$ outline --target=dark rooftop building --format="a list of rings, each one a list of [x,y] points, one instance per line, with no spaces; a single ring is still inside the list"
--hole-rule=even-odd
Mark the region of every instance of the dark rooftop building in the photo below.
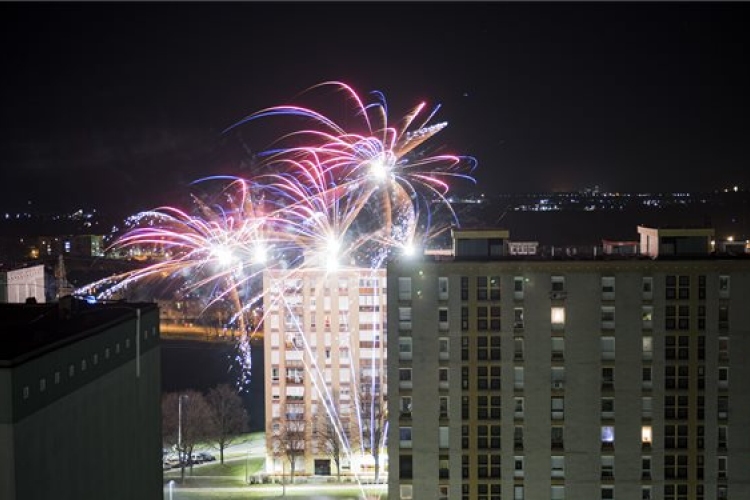
[[[91,304],[67,296],[58,304],[0,304],[0,499],[85,499],[105,496],[109,499],[160,499],[162,495],[161,469],[160,362],[158,309],[154,304],[132,303]]]

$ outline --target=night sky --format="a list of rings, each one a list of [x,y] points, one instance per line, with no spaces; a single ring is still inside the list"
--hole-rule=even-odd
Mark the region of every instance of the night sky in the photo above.
[[[82,205],[127,212],[182,202],[192,180],[208,175],[244,173],[251,152],[263,149],[275,134],[273,121],[224,135],[221,131],[253,111],[280,104],[308,102],[294,97],[310,86],[328,80],[346,81],[363,94],[374,89],[385,93],[392,118],[399,118],[422,100],[442,105],[436,121],[447,120],[450,126],[431,141],[443,151],[476,156],[478,189],[486,193],[575,190],[596,185],[610,191],[707,190],[736,184],[749,188],[750,3],[547,3],[347,2],[207,3],[0,3],[0,32],[4,67],[0,81],[0,211],[26,206],[67,209]],[[342,100],[336,96],[317,107],[335,113]]]

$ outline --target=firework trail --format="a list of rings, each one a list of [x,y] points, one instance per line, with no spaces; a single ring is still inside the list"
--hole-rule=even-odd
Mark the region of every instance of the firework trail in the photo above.
[[[241,334],[237,358],[242,369],[241,383],[246,383],[250,374],[250,340],[272,309],[285,311],[291,307],[282,294],[257,286],[267,274],[279,282],[311,273],[323,276],[345,269],[371,270],[373,278],[393,253],[407,253],[459,221],[447,198],[450,184],[456,180],[473,180],[471,174],[476,165],[474,158],[449,155],[430,155],[423,145],[447,126],[447,122],[431,123],[439,108],[420,103],[396,124],[390,124],[385,96],[373,91],[373,102],[366,102],[349,86],[340,82],[326,82],[308,90],[335,89],[352,112],[346,118],[346,127],[313,108],[291,105],[268,108],[251,114],[227,129],[225,133],[261,120],[288,120],[296,125],[263,153],[260,169],[252,178],[214,177],[195,181],[202,186],[221,186],[213,196],[193,196],[194,210],[191,214],[176,208],[165,207],[138,214],[129,220],[133,227],[115,242],[114,249],[146,252],[157,260],[144,268],[114,276],[77,290],[77,295],[93,295],[100,299],[110,299],[134,284],[151,280],[179,282],[184,290],[205,292],[208,307],[219,302],[230,302],[234,311],[229,323],[239,327]],[[384,416],[384,365],[382,357],[368,360],[372,375],[368,391],[353,383],[355,407],[360,442],[369,441],[369,449],[385,445],[376,436],[375,422]],[[311,375],[312,384],[348,453],[353,453],[324,376],[315,362],[306,337],[304,324],[294,320],[287,328],[301,337],[306,369]],[[262,319],[249,326],[246,313],[264,304]],[[377,289],[371,298],[380,308],[381,318],[373,322],[385,324],[384,307]],[[439,224],[434,214],[446,209],[449,221]],[[353,381],[361,375],[352,372]],[[302,121],[305,128],[295,127]]]

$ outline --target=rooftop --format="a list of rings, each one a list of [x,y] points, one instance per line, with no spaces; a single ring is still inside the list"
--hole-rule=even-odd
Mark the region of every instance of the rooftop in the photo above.
[[[151,310],[158,308],[154,303],[128,303],[122,302],[103,304],[89,304],[81,300],[65,298],[61,303],[47,304],[0,304],[0,366],[13,366],[63,346],[96,334],[116,324],[131,320],[136,317],[136,309]]]

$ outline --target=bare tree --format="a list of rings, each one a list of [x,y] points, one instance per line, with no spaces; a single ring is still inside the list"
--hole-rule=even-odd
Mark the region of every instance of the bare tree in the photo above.
[[[278,457],[289,462],[290,466],[290,471],[291,483],[294,483],[297,458],[304,455],[306,436],[305,421],[301,418],[302,414],[294,414],[286,413],[283,417],[278,420],[279,425],[278,430],[274,431],[273,438],[273,452]]]
[[[181,467],[181,479],[184,480],[184,471],[186,462],[192,467],[192,454],[196,443],[205,440],[209,436],[211,425],[211,412],[202,394],[193,390],[189,390],[178,393],[169,393],[164,395],[162,399],[163,436],[165,443],[173,445],[179,454]]]
[[[224,464],[224,450],[229,445],[247,429],[248,416],[238,392],[227,384],[221,384],[209,390],[206,399],[211,411],[211,438],[218,446],[220,454],[220,463]]]
[[[340,436],[330,416],[325,413],[317,415],[316,430],[316,437],[318,441],[318,445],[324,449],[326,453],[335,462],[337,473],[337,479],[340,483],[341,477],[341,459],[345,450]]]
[[[380,459],[380,453],[385,437],[385,433],[387,429],[387,413],[382,409],[382,405],[378,404],[374,409],[368,408],[363,414],[362,430],[363,442],[363,448],[371,453],[374,460],[374,481],[377,483],[379,479]]]

